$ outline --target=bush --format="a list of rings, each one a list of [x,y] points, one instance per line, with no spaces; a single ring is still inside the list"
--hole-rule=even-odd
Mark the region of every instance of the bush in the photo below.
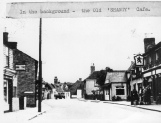
[[[114,95],[112,98],[112,101],[116,101],[116,97]]]
[[[131,96],[127,96],[127,101],[131,101]]]
[[[113,96],[112,99],[112,101],[121,101],[122,100],[121,97],[117,96]]]
[[[117,96],[116,99],[116,101],[121,101],[122,100],[121,97]]]

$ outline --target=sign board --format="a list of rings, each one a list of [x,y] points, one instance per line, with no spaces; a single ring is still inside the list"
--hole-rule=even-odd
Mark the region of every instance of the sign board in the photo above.
[[[139,54],[135,56],[134,57],[136,67],[143,67],[144,65],[144,59],[142,55],[140,54]]]
[[[21,2],[7,3],[7,13],[6,17],[9,18],[66,18],[85,17],[151,17],[149,16],[160,17],[161,15],[161,2],[159,1],[92,1],[90,2],[25,2]]]
[[[26,70],[26,65],[16,65],[16,69],[17,71]]]

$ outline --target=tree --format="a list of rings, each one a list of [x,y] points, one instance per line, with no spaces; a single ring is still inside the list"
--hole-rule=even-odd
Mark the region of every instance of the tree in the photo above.
[[[108,67],[107,66],[105,70],[98,71],[100,72],[97,74],[97,84],[101,85],[100,86],[104,85],[107,73],[108,72],[112,72],[114,70]]]

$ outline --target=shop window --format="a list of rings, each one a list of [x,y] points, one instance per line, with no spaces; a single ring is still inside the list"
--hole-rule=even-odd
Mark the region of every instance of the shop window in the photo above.
[[[4,99],[6,103],[7,101],[7,81],[4,81]]]
[[[124,86],[117,86],[116,89],[116,95],[124,95],[125,93],[125,91]]]

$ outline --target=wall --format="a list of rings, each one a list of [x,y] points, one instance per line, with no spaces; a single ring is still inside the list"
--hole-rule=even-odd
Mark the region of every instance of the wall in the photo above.
[[[35,95],[35,84],[37,72],[37,66],[38,62],[26,54],[16,49],[14,49],[14,54],[13,52],[14,58],[13,60],[14,64],[14,69],[17,64],[22,65],[26,65],[26,69],[23,71],[17,71],[17,77],[18,75],[17,82],[17,93],[18,97],[19,97],[23,96],[24,92],[33,92]],[[32,104],[36,104],[35,98],[33,99],[32,100]]]
[[[110,99],[114,96],[118,96],[122,98],[120,99],[127,99],[127,92],[126,87],[126,83],[122,83],[122,84],[120,83],[112,83],[111,86],[111,94],[110,92],[111,95]],[[124,87],[124,95],[116,95],[116,87],[118,86],[122,86],[123,85]]]
[[[19,109],[19,98],[13,97],[12,100],[13,103],[12,107],[12,111],[18,111]]]
[[[96,79],[87,79],[86,82],[86,94],[88,95],[93,94],[92,91],[93,90],[98,90],[99,88],[94,86],[94,85],[96,81]]]
[[[17,97],[17,77],[15,69],[14,71],[13,62],[13,50],[8,47],[7,45],[3,45],[3,65],[4,69],[3,73],[4,71],[3,76],[4,77],[3,80],[4,78],[3,83],[3,93],[5,90],[5,93],[7,93],[6,95],[6,99],[7,99],[5,102],[5,109],[3,110],[8,110],[10,105],[10,110],[12,109],[14,112],[14,110],[18,110],[17,106],[18,104],[14,101],[13,97]],[[9,85],[9,79],[10,81],[10,88]],[[4,94],[4,93],[3,94],[3,98],[5,97]],[[10,104],[9,106],[8,104],[9,102]],[[10,89],[11,91],[9,91]],[[10,92],[10,95],[9,93]]]

